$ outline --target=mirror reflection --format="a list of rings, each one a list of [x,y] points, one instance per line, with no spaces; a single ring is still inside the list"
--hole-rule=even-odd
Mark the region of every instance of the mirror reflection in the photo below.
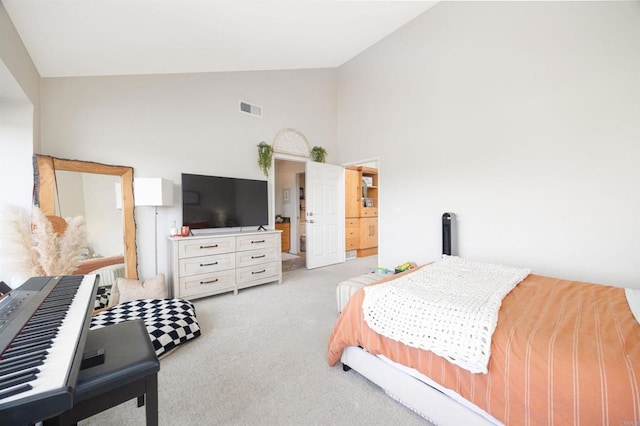
[[[116,185],[120,185],[120,177],[104,175],[56,170],[56,179],[58,190],[57,210],[59,216],[64,217],[82,216],[86,219],[87,239],[87,246],[83,252],[83,258],[87,259],[123,256],[124,252],[123,239],[119,230],[123,229],[122,212],[117,203]]]
[[[137,280],[137,262],[133,194],[133,168],[81,161],[63,159],[41,155],[35,155],[34,180],[37,188],[36,201],[44,214],[65,217],[83,216],[86,222],[88,243],[83,253],[85,259],[74,274],[100,273],[102,284],[107,285],[120,276]]]

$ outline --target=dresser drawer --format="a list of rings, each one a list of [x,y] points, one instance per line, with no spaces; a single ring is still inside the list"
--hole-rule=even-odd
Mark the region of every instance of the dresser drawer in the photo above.
[[[236,267],[240,268],[241,267],[255,265],[265,263],[274,262],[279,260],[279,253],[277,252],[275,247],[239,252],[236,253]]]
[[[237,287],[241,288],[249,286],[258,281],[265,282],[278,280],[280,262],[269,263],[245,267],[236,269],[236,279]]]
[[[350,238],[346,238],[345,243],[345,250],[351,250],[358,249],[359,244],[359,240],[357,236],[356,237]]]
[[[236,238],[232,236],[230,237],[224,237],[208,238],[189,240],[179,241],[179,259],[186,258],[232,252],[235,251]]]
[[[359,236],[359,230],[360,218],[349,218],[345,220],[345,250],[353,250],[358,248]]]
[[[236,250],[239,251],[252,250],[264,248],[269,247],[277,247],[281,237],[279,233],[270,233],[265,235],[256,234],[236,237]]]
[[[345,220],[345,227],[346,229],[351,228],[358,228],[359,224],[359,219],[357,218],[349,218]]]
[[[166,277],[171,281],[172,297],[192,300],[232,291],[237,294],[239,289],[274,282],[282,283],[281,241],[282,231],[278,230],[227,232],[218,234],[184,237],[169,237],[170,247],[171,267]],[[285,228],[290,228],[290,223],[283,223]]]
[[[180,297],[187,297],[205,293],[209,294],[235,290],[235,270],[227,270],[219,272],[208,274],[197,275],[180,279]]]
[[[197,257],[195,258],[180,259],[179,264],[180,277],[204,274],[223,270],[235,268],[235,253],[226,253],[224,254]]]
[[[360,213],[361,217],[374,217],[378,216],[378,211],[377,207],[361,207],[361,209]]]
[[[345,237],[346,239],[353,238],[357,238],[359,234],[359,228],[355,227],[357,228],[345,228]]]

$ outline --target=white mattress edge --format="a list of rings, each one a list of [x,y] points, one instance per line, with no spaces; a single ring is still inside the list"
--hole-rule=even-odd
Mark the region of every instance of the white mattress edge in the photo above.
[[[472,426],[494,426],[502,423],[487,418],[432,386],[397,367],[395,363],[386,361],[379,357],[371,354],[359,347],[352,346],[344,348],[341,358],[342,363],[351,367],[357,372],[383,389],[386,394],[407,407],[434,425],[449,426],[467,425]]]
[[[382,355],[376,355],[377,357],[396,368],[443,393],[455,401],[488,420],[492,423],[498,425],[502,424],[501,422],[479,407],[463,397],[458,393],[450,389],[439,384],[429,377],[421,373],[417,370],[395,362]]]
[[[637,322],[640,323],[640,289],[625,288],[625,294],[630,308]]]

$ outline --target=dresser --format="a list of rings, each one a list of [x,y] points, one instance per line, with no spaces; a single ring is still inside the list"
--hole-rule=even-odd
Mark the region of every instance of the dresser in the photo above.
[[[232,291],[237,294],[239,289],[276,281],[282,284],[281,249],[281,231],[277,230],[263,231],[229,232],[189,237],[169,237],[170,270],[168,280],[171,284],[173,298],[194,299]]]

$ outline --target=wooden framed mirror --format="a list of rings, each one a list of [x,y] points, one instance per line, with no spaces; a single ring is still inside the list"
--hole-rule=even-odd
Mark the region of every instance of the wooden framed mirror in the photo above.
[[[138,279],[137,266],[136,232],[134,213],[133,178],[133,167],[115,166],[92,162],[63,159],[41,155],[35,155],[34,168],[34,184],[36,188],[35,202],[45,215],[57,215],[59,211],[56,207],[59,200],[56,172],[61,171],[85,173],[95,175],[105,175],[119,177],[120,183],[123,247],[123,252],[126,278]],[[102,194],[103,197],[110,197],[113,203],[113,208],[116,209],[116,193],[114,184],[112,195]],[[92,266],[96,269],[109,263],[96,259]],[[77,273],[88,273],[88,268]]]

